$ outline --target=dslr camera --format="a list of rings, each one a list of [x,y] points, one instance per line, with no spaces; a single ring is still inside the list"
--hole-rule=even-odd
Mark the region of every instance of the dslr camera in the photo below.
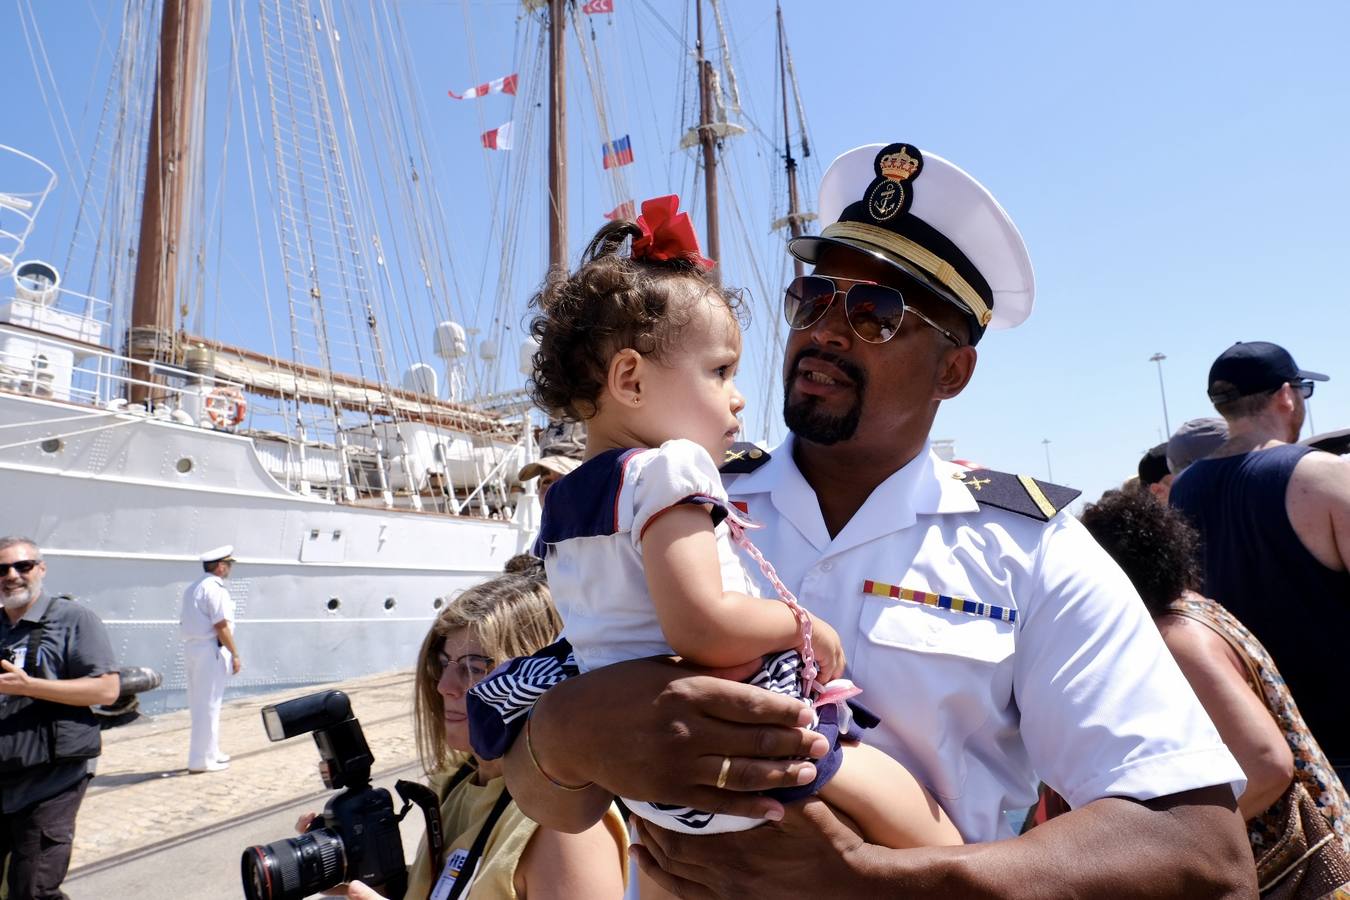
[[[326,788],[341,790],[329,798],[321,816],[316,817],[305,834],[246,849],[241,858],[241,875],[247,900],[296,900],[358,878],[392,900],[403,898],[408,885],[399,825],[415,802],[426,817],[428,846],[440,846],[440,824],[435,793],[422,784],[400,780],[394,786],[405,803],[397,814],[388,789],[371,787],[372,755],[345,693],[336,690],[317,693],[263,708],[262,716],[266,733],[273,742],[312,732],[321,758],[320,771]]]

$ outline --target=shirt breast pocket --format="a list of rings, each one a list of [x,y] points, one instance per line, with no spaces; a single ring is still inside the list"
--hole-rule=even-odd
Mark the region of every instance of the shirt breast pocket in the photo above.
[[[860,625],[868,643],[879,648],[894,648],[922,654],[956,658],[974,663],[998,664],[1008,658],[1014,651],[1014,627],[1012,623],[985,616],[969,614],[889,597],[867,596],[864,600]]]

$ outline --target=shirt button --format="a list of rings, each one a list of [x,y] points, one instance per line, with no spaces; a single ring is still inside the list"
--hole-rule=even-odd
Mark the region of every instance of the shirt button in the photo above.
[[[833,570],[833,563],[828,561],[821,564],[821,570],[827,572]]]

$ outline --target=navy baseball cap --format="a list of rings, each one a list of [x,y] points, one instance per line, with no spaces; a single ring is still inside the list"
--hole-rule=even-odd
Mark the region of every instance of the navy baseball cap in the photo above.
[[[1219,404],[1233,401],[1242,397],[1274,390],[1286,383],[1297,383],[1303,381],[1328,381],[1330,376],[1300,369],[1285,349],[1273,343],[1257,341],[1253,342],[1237,342],[1222,353],[1213,364],[1209,372],[1208,395],[1212,402]]]

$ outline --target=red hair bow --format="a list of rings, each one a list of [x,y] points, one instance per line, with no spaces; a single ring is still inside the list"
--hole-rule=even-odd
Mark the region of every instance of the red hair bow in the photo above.
[[[715,265],[714,261],[702,256],[698,239],[688,213],[678,212],[679,200],[678,195],[667,195],[642,202],[642,214],[638,216],[636,225],[642,230],[642,236],[634,239],[631,254],[633,258],[657,261],[667,261],[675,259],[686,259],[704,271],[711,270]]]

